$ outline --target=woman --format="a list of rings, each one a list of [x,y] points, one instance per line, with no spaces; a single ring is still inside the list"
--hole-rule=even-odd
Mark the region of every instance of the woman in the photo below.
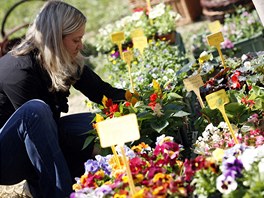
[[[68,111],[67,99],[71,85],[93,101],[100,104],[104,95],[115,100],[121,100],[125,98],[125,90],[114,88],[104,81],[83,63],[83,58],[80,53],[83,46],[82,39],[85,32],[86,17],[80,11],[68,4],[60,1],[48,1],[43,7],[28,30],[25,40],[11,51],[0,59],[0,163],[1,167],[0,178],[0,184],[5,185],[15,184],[25,179],[29,185],[30,191],[33,197],[67,197],[72,190],[73,178],[82,174],[84,170],[84,163],[92,154],[92,146],[82,150],[84,141],[88,136],[83,134],[91,129],[91,121],[94,115],[87,113],[60,117],[60,113]]]

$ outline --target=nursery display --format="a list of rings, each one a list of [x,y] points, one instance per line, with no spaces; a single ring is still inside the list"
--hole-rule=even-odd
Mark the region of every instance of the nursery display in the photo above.
[[[110,56],[109,63],[110,67],[118,77],[112,77],[112,84],[127,88],[126,100],[119,103],[113,103],[111,99],[104,97],[94,120],[94,136],[98,140],[96,126],[99,122],[132,113],[137,115],[140,132],[140,140],[125,144],[126,156],[136,190],[132,191],[124,161],[121,156],[119,147],[115,147],[120,164],[119,166],[111,150],[99,153],[94,159],[89,159],[85,164],[84,174],[78,178],[73,186],[74,191],[70,198],[87,197],[214,197],[263,197],[263,170],[264,116],[263,112],[264,106],[264,52],[251,52],[239,57],[226,57],[224,66],[220,60],[207,53],[200,57],[197,64],[191,63],[180,53],[170,57],[170,54],[177,52],[176,46],[171,46],[162,41],[151,41],[141,56],[137,49],[128,49],[134,52],[131,69],[131,75],[134,80],[134,89],[131,89],[129,78],[128,65],[114,51]],[[200,75],[204,83],[200,88],[201,98],[205,104],[203,108],[197,104],[197,97],[192,93],[187,91],[183,84],[183,80],[195,75]],[[206,96],[223,90],[227,95],[228,101],[224,106],[227,117],[225,118],[218,109],[211,109]],[[183,135],[182,131],[189,133],[193,137],[191,145],[187,137]],[[188,148],[192,151],[191,155],[184,153]],[[177,72],[168,73],[170,69]],[[121,81],[116,80],[122,76]],[[175,51],[169,51],[175,47]],[[231,122],[231,128],[227,123]]]
[[[110,35],[116,32],[123,31],[125,35],[125,39],[124,44],[128,44],[128,47],[131,42],[131,32],[136,29],[141,28],[144,30],[144,34],[149,38],[156,38],[160,37],[161,39],[164,35],[173,34],[176,30],[176,23],[180,16],[177,12],[173,11],[169,5],[165,5],[163,2],[154,6],[150,11],[144,10],[139,10],[135,11],[132,15],[125,17],[119,20],[105,26],[99,29],[99,33],[96,38],[96,47],[98,51],[103,52],[108,52],[114,49],[115,45],[111,42]]]
[[[230,56],[237,56],[239,57],[248,52],[255,52],[264,50],[263,41],[264,40],[263,33],[263,27],[260,20],[256,10],[249,11],[244,7],[238,7],[235,12],[231,15],[232,14],[226,14],[222,26],[221,30],[224,36],[224,42],[220,44],[222,48],[225,53]],[[197,59],[202,51],[207,50],[213,50],[214,55],[218,55],[216,51],[208,46],[206,38],[211,33],[207,27],[203,26],[196,34],[191,34],[191,50],[194,55]]]

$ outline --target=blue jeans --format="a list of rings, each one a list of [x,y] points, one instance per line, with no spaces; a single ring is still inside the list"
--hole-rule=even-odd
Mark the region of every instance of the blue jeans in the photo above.
[[[72,191],[73,178],[81,176],[84,172],[84,163],[87,159],[92,157],[92,151],[93,145],[83,150],[81,150],[87,135],[83,134],[91,129],[91,122],[93,115],[89,113],[71,115],[60,118],[57,124],[53,118],[52,113],[47,104],[40,100],[32,100],[27,102],[23,105],[14,113],[0,130],[0,184],[9,185],[17,183],[23,180],[27,180],[30,188],[30,191],[34,197],[64,198],[69,196]]]

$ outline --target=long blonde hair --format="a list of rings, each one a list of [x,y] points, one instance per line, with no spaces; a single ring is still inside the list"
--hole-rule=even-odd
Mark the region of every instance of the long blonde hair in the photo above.
[[[35,19],[33,23],[28,30],[25,39],[16,47],[12,51],[13,54],[18,56],[27,54],[36,48],[39,52],[37,58],[41,66],[47,70],[52,82],[50,89],[51,91],[68,90],[70,86],[70,82],[77,80],[79,76],[80,71],[82,71],[84,60],[83,56],[79,53],[73,60],[63,45],[63,37],[76,31],[86,23],[86,17],[76,8],[64,2],[56,0],[51,0],[44,4],[44,5]]]

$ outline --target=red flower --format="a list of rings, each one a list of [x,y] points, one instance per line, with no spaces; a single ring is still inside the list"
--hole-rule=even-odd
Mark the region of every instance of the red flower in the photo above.
[[[157,93],[153,93],[150,97],[150,101],[153,102],[155,102],[158,97],[158,94]]]
[[[119,111],[119,105],[117,104],[113,104],[112,107],[111,105],[109,109],[110,113],[114,113]]]

